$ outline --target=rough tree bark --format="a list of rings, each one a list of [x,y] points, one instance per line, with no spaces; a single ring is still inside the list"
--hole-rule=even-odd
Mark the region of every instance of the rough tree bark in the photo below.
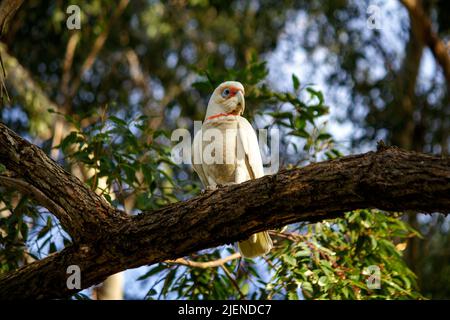
[[[253,233],[300,221],[317,221],[340,216],[347,211],[364,208],[376,208],[388,211],[416,210],[423,212],[450,213],[450,159],[381,146],[378,151],[312,164],[301,169],[283,170],[277,174],[208,192],[187,201],[172,204],[158,210],[130,216],[111,206],[48,157],[37,147],[31,144],[0,123],[0,163],[5,165],[9,188],[15,180],[19,185],[25,183],[40,191],[40,197],[45,196],[64,210],[53,212],[74,240],[72,244],[61,251],[0,277],[0,299],[31,298],[65,298],[78,292],[67,288],[67,267],[74,264],[80,266],[82,288],[87,288],[104,280],[107,276],[126,269],[178,258],[200,250],[245,239]]]

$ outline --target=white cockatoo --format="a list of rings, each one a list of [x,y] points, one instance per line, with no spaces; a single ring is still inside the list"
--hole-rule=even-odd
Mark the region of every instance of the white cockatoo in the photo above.
[[[244,88],[240,82],[228,81],[219,85],[214,91],[208,103],[205,119],[201,128],[194,137],[192,154],[193,166],[205,188],[209,190],[214,189],[219,185],[235,184],[260,177],[264,175],[262,160],[255,131],[249,122],[241,116],[245,109]],[[261,232],[253,235],[248,239],[238,243],[239,250],[244,257],[252,258],[268,253],[273,246],[272,240],[267,232]]]

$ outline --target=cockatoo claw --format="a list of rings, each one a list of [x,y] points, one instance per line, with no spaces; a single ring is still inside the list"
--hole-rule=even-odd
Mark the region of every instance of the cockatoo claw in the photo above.
[[[219,187],[216,185],[213,186],[211,185],[207,186],[206,187],[206,188],[201,190],[201,194],[205,194],[212,191],[216,190]]]
[[[225,184],[222,184],[210,185],[206,187],[207,188],[201,190],[201,194],[204,194],[208,192],[214,191],[220,188],[222,188],[228,185],[236,184],[238,183],[231,182],[224,185]]]

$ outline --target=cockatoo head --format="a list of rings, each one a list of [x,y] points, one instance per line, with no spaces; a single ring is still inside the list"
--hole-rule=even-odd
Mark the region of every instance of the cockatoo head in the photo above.
[[[222,113],[236,115],[240,115],[244,112],[245,106],[244,91],[244,87],[240,82],[234,81],[226,81],[219,85],[214,91],[209,101],[206,116],[207,118]]]

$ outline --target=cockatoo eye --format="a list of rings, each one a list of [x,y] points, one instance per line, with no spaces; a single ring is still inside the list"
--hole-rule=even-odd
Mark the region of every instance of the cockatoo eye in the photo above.
[[[229,88],[225,88],[222,93],[223,94],[221,94],[223,98],[227,98],[229,96],[230,92]]]

